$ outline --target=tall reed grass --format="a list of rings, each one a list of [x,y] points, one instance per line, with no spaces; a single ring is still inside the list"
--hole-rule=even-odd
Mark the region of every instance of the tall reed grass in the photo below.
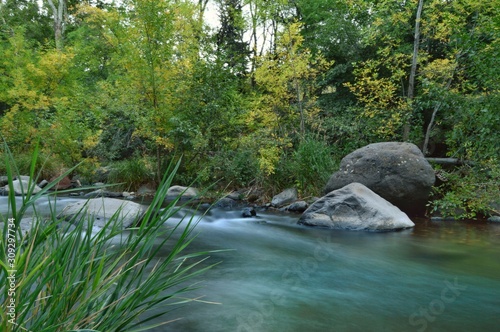
[[[179,209],[177,205],[178,199],[163,207],[164,200],[179,164],[173,166],[165,176],[154,198],[142,219],[136,227],[123,231],[120,227],[119,213],[115,214],[100,231],[91,232],[93,222],[83,211],[70,220],[74,228],[59,227],[63,223],[55,212],[45,219],[33,212],[31,228],[26,232],[22,231],[20,225],[29,208],[35,208],[35,202],[50,191],[59,179],[51,183],[40,192],[34,194],[31,182],[25,189],[21,205],[17,207],[12,188],[14,176],[18,171],[9,148],[5,146],[5,160],[10,189],[8,216],[1,216],[3,231],[0,242],[0,331],[6,332],[15,331],[53,332],[60,331],[147,331],[153,327],[151,321],[158,321],[158,316],[162,316],[165,323],[176,318],[168,314],[179,304],[186,302],[186,293],[193,288],[190,279],[212,267],[200,263],[208,257],[206,252],[185,254],[185,250],[195,237],[192,233],[197,221],[193,216],[167,227],[165,223]],[[30,177],[36,180],[35,167],[39,151],[36,147],[33,153]],[[165,308],[160,314],[146,315],[151,308]],[[170,250],[168,255],[158,255],[159,248]],[[68,170],[61,178],[73,170]]]

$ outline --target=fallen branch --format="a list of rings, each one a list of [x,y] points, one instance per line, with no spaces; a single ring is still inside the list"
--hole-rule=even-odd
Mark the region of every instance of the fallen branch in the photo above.
[[[426,158],[427,161],[431,163],[442,165],[467,165],[472,166],[476,164],[475,162],[466,160],[462,160],[457,158]]]

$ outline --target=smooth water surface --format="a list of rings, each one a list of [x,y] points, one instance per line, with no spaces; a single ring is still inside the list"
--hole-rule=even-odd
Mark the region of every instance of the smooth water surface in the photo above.
[[[213,210],[200,220],[195,230],[198,235],[188,249],[192,252],[210,250],[233,249],[229,251],[213,253],[204,265],[220,263],[195,280],[200,288],[183,295],[198,299],[179,308],[166,305],[158,308],[150,314],[173,310],[156,322],[175,320],[168,324],[148,331],[211,332],[228,331],[282,332],[349,331],[500,331],[500,224],[476,222],[435,222],[416,220],[414,229],[397,232],[377,233],[321,229],[295,225],[299,215],[259,213],[259,218],[244,219],[235,211]],[[60,210],[74,198],[61,198],[55,208],[48,199],[37,202],[36,211],[42,214]],[[7,203],[0,198],[0,213],[7,214]],[[174,216],[164,226],[169,228],[177,223],[180,217]],[[168,246],[164,246],[162,254],[167,256]]]
[[[169,313],[167,319],[180,319],[151,331],[347,331],[500,331],[500,224],[416,221],[415,229],[398,232],[374,233],[309,228],[296,225],[297,215],[260,214],[261,218],[241,219],[236,212],[215,211],[200,222],[196,229],[199,234],[189,250],[235,249],[211,255],[210,263],[221,262],[198,279],[201,288],[190,293],[190,297],[199,299]],[[154,312],[172,309],[165,306]]]

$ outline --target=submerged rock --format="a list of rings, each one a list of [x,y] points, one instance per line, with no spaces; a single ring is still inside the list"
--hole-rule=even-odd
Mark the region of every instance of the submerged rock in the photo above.
[[[284,208],[285,211],[295,212],[299,212],[301,213],[305,211],[308,207],[308,203],[304,201],[297,201],[293,203]]]
[[[241,216],[244,218],[248,218],[255,217],[257,215],[256,210],[252,207],[247,207],[242,210]]]
[[[500,223],[500,216],[492,216],[487,219],[487,220],[491,222],[493,222]]]
[[[233,199],[227,197],[223,197],[214,204],[215,207],[224,209],[228,210],[233,209],[238,205],[238,202]]]
[[[115,198],[119,198],[124,197],[123,194],[123,192],[115,192],[107,191],[103,189],[97,189],[97,190],[87,193],[83,196],[86,198],[95,198],[102,197]]]
[[[333,191],[318,200],[309,207],[303,214],[297,223],[310,226],[318,226],[336,229],[358,230],[381,231],[387,231],[411,228],[414,224],[405,213],[381,197],[365,186],[359,183],[351,183],[343,188]]]

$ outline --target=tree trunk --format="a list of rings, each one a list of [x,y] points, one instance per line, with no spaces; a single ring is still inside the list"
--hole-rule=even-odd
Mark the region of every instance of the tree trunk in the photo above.
[[[57,8],[52,0],[47,0],[50,7],[53,13],[54,29],[55,40],[56,50],[62,50],[63,46],[64,28],[64,18],[66,11],[66,7],[65,0],[58,0],[58,4]]]
[[[426,155],[428,154],[428,147],[430,136],[431,131],[435,120],[435,117],[441,105],[441,102],[439,102],[434,108],[431,118],[427,127],[426,133],[425,134],[424,143],[422,149],[423,154]]]
[[[423,0],[419,0],[416,16],[415,27],[414,42],[414,46],[412,62],[408,90],[408,99],[412,108],[411,103],[414,97],[415,83],[416,71],[417,67],[418,55],[420,40],[420,25],[421,15],[423,7]],[[410,117],[406,120],[404,127],[403,138],[405,141],[409,139],[410,129],[411,114],[410,113]],[[411,113],[413,112],[411,109]]]
[[[441,100],[440,102],[438,102],[434,108],[432,115],[425,134],[424,143],[422,149],[423,155],[427,155],[428,151],[427,151],[430,138],[431,131],[434,124],[435,119],[436,115],[440,108],[442,104]],[[445,90],[447,91],[449,90],[455,74],[458,64],[454,68],[452,73],[446,85]],[[457,58],[457,63],[462,53],[458,53]]]

